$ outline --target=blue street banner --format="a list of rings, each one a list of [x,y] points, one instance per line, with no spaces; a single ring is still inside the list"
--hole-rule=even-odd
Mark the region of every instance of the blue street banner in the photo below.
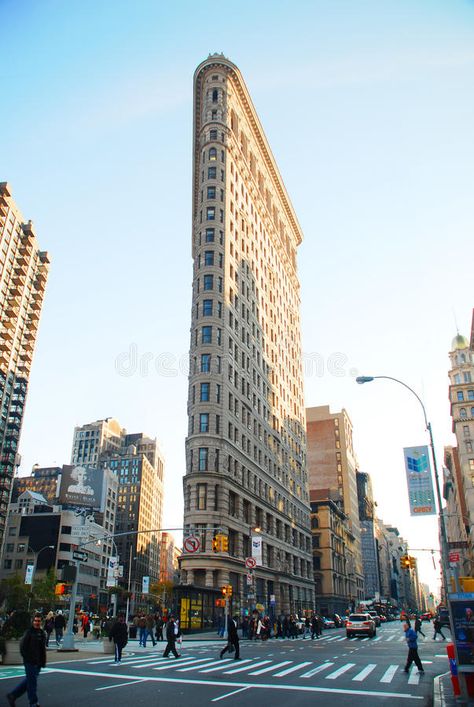
[[[412,447],[404,448],[404,454],[409,498],[410,512],[412,516],[436,515],[436,510],[432,477],[429,458],[429,452],[427,446]]]

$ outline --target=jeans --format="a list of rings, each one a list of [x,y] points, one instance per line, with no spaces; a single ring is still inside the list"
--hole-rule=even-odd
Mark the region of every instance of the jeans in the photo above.
[[[139,645],[146,647],[147,632],[147,628],[140,627],[139,630]]]
[[[150,637],[154,647],[156,643],[153,631],[153,629],[147,629],[146,631],[145,640],[145,644],[148,637]]]
[[[115,661],[120,663],[122,656],[123,645],[121,644],[115,643]]]
[[[40,666],[29,663],[24,663],[25,673],[25,678],[14,688],[10,694],[15,700],[26,692],[27,692],[28,698],[30,705],[37,705],[38,701],[37,692],[37,678],[40,672],[41,668]]]
[[[59,646],[61,639],[62,641],[63,635],[63,628],[57,628],[59,629],[55,629],[56,638],[56,642],[58,646]]]

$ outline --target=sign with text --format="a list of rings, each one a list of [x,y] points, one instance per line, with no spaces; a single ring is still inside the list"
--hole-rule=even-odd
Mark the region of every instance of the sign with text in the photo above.
[[[458,659],[458,665],[461,669],[463,666],[474,666],[474,599],[451,599],[450,602],[454,633],[454,637]]]
[[[118,557],[110,557],[108,561],[107,573],[106,586],[109,587],[115,587],[117,584],[117,580],[116,576],[118,571],[119,559]]]
[[[263,559],[262,557],[263,549],[262,537],[259,535],[252,535],[252,558],[254,558],[256,565],[262,565]]]
[[[24,583],[27,584],[31,585],[32,583],[34,571],[34,566],[33,564],[29,564],[26,568],[25,578]]]
[[[62,469],[61,480],[59,495],[59,502],[62,504],[73,504],[77,506],[85,506],[95,510],[101,510],[102,495],[104,480],[104,471],[90,466],[81,466],[63,465]]]
[[[428,448],[427,446],[414,447],[404,448],[404,453],[408,490],[410,510],[410,514],[414,516],[435,515],[436,511]]]
[[[148,576],[143,576],[142,579],[142,592],[143,594],[147,594],[149,593],[150,585],[150,577]]]

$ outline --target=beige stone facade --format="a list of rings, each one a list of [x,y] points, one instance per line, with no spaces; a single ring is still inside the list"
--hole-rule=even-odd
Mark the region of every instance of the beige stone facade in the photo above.
[[[296,267],[296,251],[303,235],[241,74],[235,65],[220,55],[212,55],[197,68],[194,81],[193,288],[188,415],[189,427],[186,443],[185,509],[184,516],[185,532],[197,533],[201,541],[200,552],[181,558],[181,575],[183,583],[217,588],[229,583],[233,585],[233,611],[259,604],[278,613],[312,608],[314,591],[311,565],[304,406],[300,340],[300,289]],[[260,527],[264,553],[249,594],[244,560],[251,555],[252,528]],[[212,553],[212,537],[219,528],[229,536],[229,552]]]
[[[310,492],[330,489],[332,501],[336,498],[346,519],[344,522],[348,532],[348,554],[352,559],[346,565],[346,577],[340,586],[345,588],[347,602],[364,600],[364,578],[361,553],[361,532],[360,528],[355,456],[352,437],[352,424],[346,410],[332,414],[328,406],[311,407],[306,409],[308,467]]]

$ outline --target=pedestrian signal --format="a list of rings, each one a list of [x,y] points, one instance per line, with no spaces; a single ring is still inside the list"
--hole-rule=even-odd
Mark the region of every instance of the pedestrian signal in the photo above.
[[[66,591],[66,584],[64,583],[56,583],[55,588],[55,595],[64,595]]]

